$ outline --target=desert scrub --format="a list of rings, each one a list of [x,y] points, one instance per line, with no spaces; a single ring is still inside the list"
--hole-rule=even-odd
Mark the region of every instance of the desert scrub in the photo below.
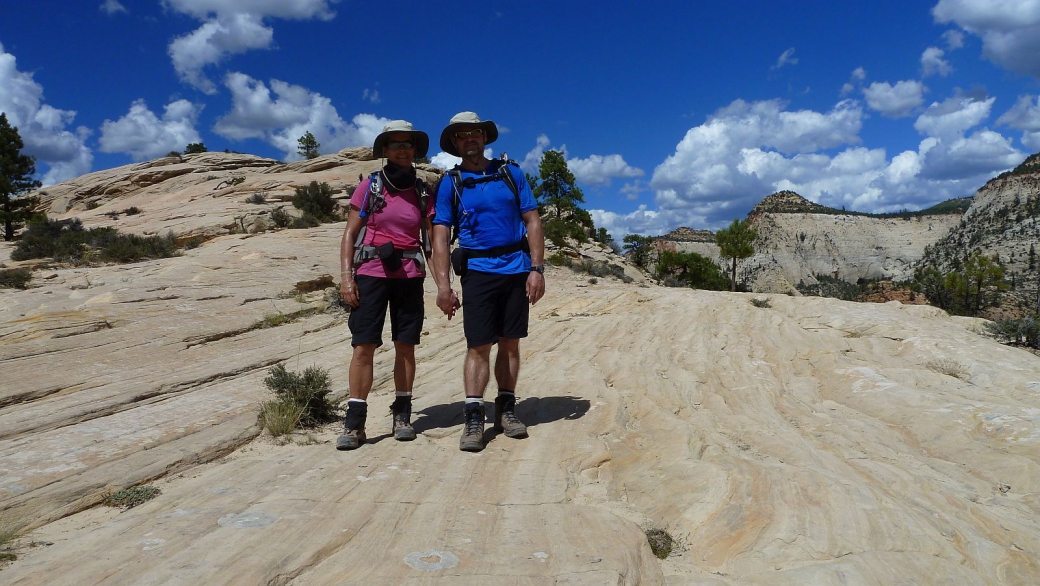
[[[14,269],[6,269],[0,270],[0,288],[6,288],[27,289],[28,285],[32,278],[32,274],[30,270],[23,268],[16,268]]]
[[[935,372],[960,379],[963,379],[968,373],[968,368],[964,365],[954,360],[948,359],[939,359],[926,362],[926,367]]]
[[[304,410],[303,406],[291,401],[278,399],[266,401],[261,404],[261,409],[258,420],[260,427],[267,430],[272,436],[277,438],[292,433],[300,422]]]
[[[334,212],[336,204],[332,197],[332,189],[329,183],[312,181],[307,187],[296,188],[291,204],[303,212],[303,217],[309,216],[319,224],[323,221],[337,221]]]
[[[179,254],[173,235],[144,237],[131,234],[121,234],[114,228],[100,228],[84,229],[79,218],[71,221],[47,221],[32,223],[10,256],[14,260],[24,260],[38,258],[51,258],[58,262],[65,262],[75,265],[87,264],[96,259],[104,261],[120,263],[135,262],[139,260],[170,257]]]
[[[9,561],[14,561],[17,557],[13,550],[13,542],[22,532],[26,524],[11,517],[6,513],[0,513],[0,562]]]
[[[264,193],[257,192],[248,197],[245,201],[245,203],[254,204],[262,204],[266,203],[266,197]]]
[[[657,558],[662,559],[666,559],[673,549],[673,538],[665,531],[660,529],[652,528],[645,531],[647,539],[652,551]]]
[[[147,485],[141,485],[121,490],[108,496],[102,503],[108,506],[123,508],[124,510],[129,509],[144,503],[158,496],[162,492],[159,488]]]
[[[271,219],[275,226],[281,228],[288,228],[292,223],[294,218],[280,207],[271,212]]]
[[[760,308],[770,308],[771,305],[768,299],[760,298],[754,298],[750,301],[753,306]]]
[[[278,401],[298,406],[301,411],[298,421],[300,426],[311,427],[332,421],[338,418],[337,412],[338,408],[330,399],[331,383],[328,370],[319,367],[311,366],[304,370],[303,375],[288,371],[284,365],[279,364],[269,369],[269,376],[264,379],[265,386],[275,393]]]

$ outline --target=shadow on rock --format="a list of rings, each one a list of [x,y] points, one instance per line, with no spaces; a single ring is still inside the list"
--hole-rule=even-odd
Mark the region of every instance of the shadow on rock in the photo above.
[[[516,410],[517,415],[528,427],[532,427],[560,420],[570,420],[579,419],[587,413],[591,403],[586,399],[569,396],[533,398],[522,399],[517,405]],[[462,424],[464,420],[464,402],[460,401],[445,405],[434,405],[415,412],[419,417],[413,419],[413,427],[417,433],[438,428],[448,428]],[[487,422],[493,421],[494,413],[494,399],[489,396],[485,403]]]

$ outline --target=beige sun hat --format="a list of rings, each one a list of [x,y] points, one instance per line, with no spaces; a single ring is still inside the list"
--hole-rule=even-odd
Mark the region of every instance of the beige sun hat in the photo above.
[[[373,155],[376,159],[384,157],[383,150],[391,134],[402,133],[406,133],[410,134],[415,147],[415,158],[421,158],[427,155],[429,147],[429,137],[425,132],[414,130],[413,126],[410,122],[403,120],[393,120],[384,126],[382,133],[377,136],[373,144]]]
[[[452,117],[447,127],[445,127],[440,136],[440,146],[443,151],[456,157],[460,156],[453,144],[451,139],[454,133],[462,127],[467,126],[477,126],[483,129],[485,134],[485,145],[493,143],[498,137],[498,129],[494,122],[488,120],[482,122],[477,114],[469,111],[459,113]]]

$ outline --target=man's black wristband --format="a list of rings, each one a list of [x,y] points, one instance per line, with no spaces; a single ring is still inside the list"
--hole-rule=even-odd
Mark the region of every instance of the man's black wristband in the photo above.
[[[531,271],[533,272],[537,272],[544,275],[544,265],[532,265],[531,267]]]

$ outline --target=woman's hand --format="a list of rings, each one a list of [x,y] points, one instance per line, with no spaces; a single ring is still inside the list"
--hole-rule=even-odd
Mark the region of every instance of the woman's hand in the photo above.
[[[350,273],[344,273],[341,280],[340,291],[341,298],[343,302],[353,308],[357,308],[359,305],[359,295],[356,284],[353,277]]]

